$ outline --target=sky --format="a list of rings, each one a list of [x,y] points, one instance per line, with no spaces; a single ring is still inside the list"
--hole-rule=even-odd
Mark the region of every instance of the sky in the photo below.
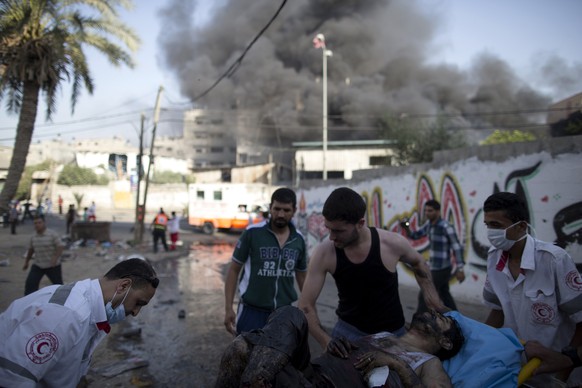
[[[446,63],[462,69],[469,67],[476,57],[485,52],[492,54],[507,62],[517,73],[533,87],[546,92],[556,99],[568,97],[573,92],[549,89],[540,75],[539,66],[543,59],[554,55],[562,59],[559,65],[582,70],[582,53],[580,39],[582,28],[578,18],[582,13],[582,0],[415,0],[424,10],[438,19],[438,28],[434,38],[435,48],[429,59],[434,63]],[[88,51],[88,59],[95,86],[94,95],[89,95],[83,90],[73,115],[69,106],[70,88],[64,87],[58,98],[57,112],[50,123],[45,123],[44,106],[40,105],[33,142],[60,137],[64,140],[120,136],[137,145],[141,112],[147,117],[146,129],[151,128],[154,104],[160,85],[164,88],[161,103],[161,109],[173,109],[189,102],[180,93],[179,82],[172,73],[164,68],[157,40],[164,31],[158,13],[167,0],[153,1],[137,0],[133,11],[122,13],[122,20],[135,30],[143,42],[135,57],[137,65],[134,69],[115,68],[96,52]],[[0,145],[13,146],[17,116],[8,114],[4,108],[0,113]],[[198,0],[194,24],[212,23],[212,9],[222,3],[211,0]],[[179,135],[180,128],[175,125],[160,126],[160,135]],[[580,71],[581,82],[577,91],[582,91],[582,71]],[[246,58],[253,55],[252,48]]]

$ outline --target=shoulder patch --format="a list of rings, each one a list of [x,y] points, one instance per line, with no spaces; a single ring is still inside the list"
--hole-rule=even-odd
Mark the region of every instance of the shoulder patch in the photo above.
[[[579,272],[576,270],[571,270],[566,276],[566,285],[571,289],[575,291],[579,291],[582,290],[582,279],[580,276]]]
[[[48,332],[41,332],[30,338],[26,345],[26,354],[31,361],[36,364],[42,364],[50,360],[54,355],[58,349],[59,343],[57,336],[55,334]]]

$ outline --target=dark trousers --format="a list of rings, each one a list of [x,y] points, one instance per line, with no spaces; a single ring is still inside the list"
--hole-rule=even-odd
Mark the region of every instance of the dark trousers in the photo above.
[[[153,245],[154,253],[157,252],[157,244],[160,238],[166,252],[168,251],[168,247],[166,239],[166,231],[162,229],[154,228],[153,233]]]
[[[53,284],[63,284],[62,275],[62,269],[61,265],[53,267],[47,268],[41,268],[34,264],[31,267],[25,283],[25,296],[36,291],[39,289],[40,281],[45,274]]]
[[[439,296],[445,305],[453,310],[457,310],[456,305],[450,293],[449,284],[452,269],[453,268],[449,267],[441,270],[431,270],[432,279]],[[422,291],[419,294],[417,312],[421,313],[427,311],[428,309],[425,303]]]

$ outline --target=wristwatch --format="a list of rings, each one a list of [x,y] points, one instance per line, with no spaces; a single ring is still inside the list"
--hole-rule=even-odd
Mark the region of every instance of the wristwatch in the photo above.
[[[566,347],[562,349],[561,353],[566,356],[570,358],[573,364],[573,368],[576,368],[582,366],[582,361],[579,356],[578,353],[577,348],[572,346],[566,346]]]

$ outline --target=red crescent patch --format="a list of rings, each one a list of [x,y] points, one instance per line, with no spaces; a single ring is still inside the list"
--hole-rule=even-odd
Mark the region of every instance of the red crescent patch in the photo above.
[[[36,364],[42,364],[50,360],[57,351],[59,344],[57,336],[49,332],[41,332],[30,338],[26,345],[26,354],[31,361]]]
[[[545,303],[537,302],[532,305],[531,311],[534,321],[541,323],[547,324],[551,322],[555,318],[556,314],[553,308],[549,305]]]
[[[576,270],[571,270],[566,276],[566,285],[571,289],[575,291],[578,291],[582,290],[582,280],[578,271]]]

